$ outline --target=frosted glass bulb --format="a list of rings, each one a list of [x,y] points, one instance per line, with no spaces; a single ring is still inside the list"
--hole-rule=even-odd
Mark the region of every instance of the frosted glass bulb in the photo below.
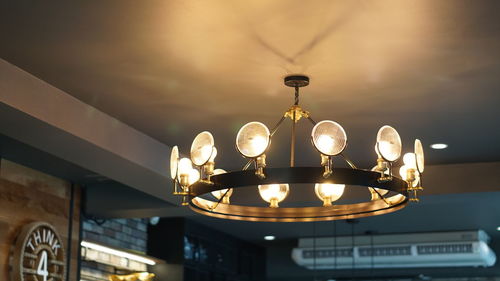
[[[263,200],[271,204],[269,206],[274,208],[278,207],[278,203],[284,200],[288,194],[289,190],[289,185],[287,184],[269,184],[267,185],[259,185],[258,187],[260,196],[261,196]]]
[[[201,148],[201,154],[200,158],[205,159],[211,159],[212,155],[214,155],[213,150],[216,148],[210,145],[206,145]],[[215,156],[214,157],[215,159]]]
[[[400,167],[399,172],[400,175],[403,180],[407,180],[407,173],[408,167],[405,165],[404,165]]]
[[[381,154],[390,154],[392,151],[392,147],[390,143],[391,142],[385,141],[379,141],[378,144],[378,149],[377,153],[380,157]]]
[[[257,122],[251,122],[244,125],[239,131],[237,135],[236,142],[236,147],[239,152],[244,156],[248,158],[255,158],[263,154],[267,149],[269,145],[270,141],[270,134],[269,130],[263,123]]]
[[[324,202],[324,206],[330,206],[332,202],[337,201],[343,194],[345,188],[345,184],[316,184],[315,187],[315,192],[318,198]]]
[[[195,183],[200,179],[200,175],[199,171],[195,169],[191,169],[189,173],[189,185],[191,185]]]
[[[261,135],[257,135],[253,137],[250,142],[252,147],[254,151],[265,151],[267,147],[268,143],[268,137],[265,137]]]
[[[215,159],[217,155],[217,150],[214,146],[212,152],[212,153],[210,157],[209,162],[214,162]]]
[[[403,161],[406,167],[407,166],[409,168],[416,169],[416,157],[415,153],[406,153],[403,157]]]
[[[317,140],[318,149],[321,151],[326,151],[331,150],[331,146],[332,148],[335,144],[335,141],[331,136],[327,135],[320,135]]]
[[[188,158],[181,158],[179,161],[178,170],[178,174],[181,175],[189,175],[192,169],[192,163],[190,159]]]

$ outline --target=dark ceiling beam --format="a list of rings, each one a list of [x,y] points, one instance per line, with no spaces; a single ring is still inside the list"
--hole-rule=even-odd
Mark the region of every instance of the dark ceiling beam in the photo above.
[[[0,133],[88,170],[163,200],[173,203],[178,201],[170,194],[171,184],[167,173],[170,148],[165,145],[112,117],[52,86],[3,60],[0,60]]]

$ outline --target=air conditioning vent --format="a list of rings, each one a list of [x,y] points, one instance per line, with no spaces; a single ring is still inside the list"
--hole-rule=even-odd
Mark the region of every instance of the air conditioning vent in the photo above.
[[[417,246],[417,253],[420,255],[425,255],[448,254],[469,253],[473,253],[473,244],[471,243],[467,243],[465,244],[459,244],[437,245],[427,245]]]
[[[483,230],[474,231],[408,234],[344,237],[326,237],[314,239],[310,238],[299,239],[299,246],[292,251],[292,258],[299,265],[311,269],[335,269],[360,268],[405,268],[428,267],[476,267],[480,266],[485,267],[493,266],[496,261],[496,255],[488,245],[490,238]]]
[[[411,247],[409,246],[394,246],[392,247],[373,247],[373,249],[370,246],[369,248],[365,247],[360,247],[359,250],[359,255],[362,257],[367,257],[365,256],[371,257],[372,255],[375,256],[410,256],[411,254]],[[372,253],[373,250],[373,254]]]

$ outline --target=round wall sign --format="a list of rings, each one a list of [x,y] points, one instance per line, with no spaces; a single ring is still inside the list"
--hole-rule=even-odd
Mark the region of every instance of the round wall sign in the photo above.
[[[66,259],[61,239],[53,226],[47,223],[41,222],[35,222],[24,226],[16,241],[12,262],[12,280],[19,281],[66,281]]]

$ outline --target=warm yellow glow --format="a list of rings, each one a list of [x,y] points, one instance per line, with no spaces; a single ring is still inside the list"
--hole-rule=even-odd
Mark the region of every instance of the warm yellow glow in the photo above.
[[[208,162],[212,154],[214,146],[214,139],[211,133],[207,131],[205,131],[198,134],[194,139],[191,146],[190,156],[193,164],[197,166],[201,166]]]
[[[406,167],[410,168],[416,169],[416,157],[414,153],[406,153],[403,157],[403,161]]]
[[[321,151],[329,151],[335,145],[335,141],[331,136],[327,135],[320,135],[317,140],[318,149]]]
[[[189,173],[189,185],[191,185],[198,181],[200,178],[200,174],[198,170],[196,169],[191,169]]]
[[[254,158],[259,156],[265,152],[269,145],[269,138],[270,134],[269,130],[263,123],[257,122],[249,122],[242,127],[239,131],[237,135],[236,142],[236,146],[240,153],[249,158]]]
[[[217,150],[214,146],[212,152],[212,153],[210,157],[209,162],[214,162],[217,155]]]
[[[270,207],[278,207],[278,203],[284,200],[288,194],[289,190],[289,185],[287,184],[270,184],[266,185],[260,185],[258,186],[260,197],[261,195],[262,199],[269,203],[270,203]]]
[[[420,178],[420,175],[418,171],[414,168],[410,167],[406,165],[402,165],[404,166],[401,166],[399,172],[402,179],[406,181],[408,180],[408,170],[410,169],[414,169],[415,179],[412,183],[412,186],[417,186]]]
[[[92,249],[109,254],[114,255],[132,260],[142,263],[148,264],[151,265],[155,265],[156,263],[154,260],[144,257],[126,252],[114,249],[101,245],[86,241],[82,241],[80,246]]]
[[[345,188],[345,184],[316,184],[315,187],[315,192],[318,198],[323,201],[325,206],[331,205],[331,203],[338,200],[343,194]]]
[[[391,153],[392,148],[391,144],[387,141],[382,141],[378,142],[378,149],[377,154],[380,155],[386,155]]]
[[[170,168],[171,178],[174,179],[177,177],[178,170],[179,158],[178,146],[174,146],[172,149],[170,159]]]
[[[178,170],[178,174],[181,175],[189,175],[192,169],[192,163],[190,159],[188,158],[181,158],[179,161]]]
[[[213,150],[216,148],[210,145],[205,145],[201,148],[200,159],[210,159],[213,154]]]

